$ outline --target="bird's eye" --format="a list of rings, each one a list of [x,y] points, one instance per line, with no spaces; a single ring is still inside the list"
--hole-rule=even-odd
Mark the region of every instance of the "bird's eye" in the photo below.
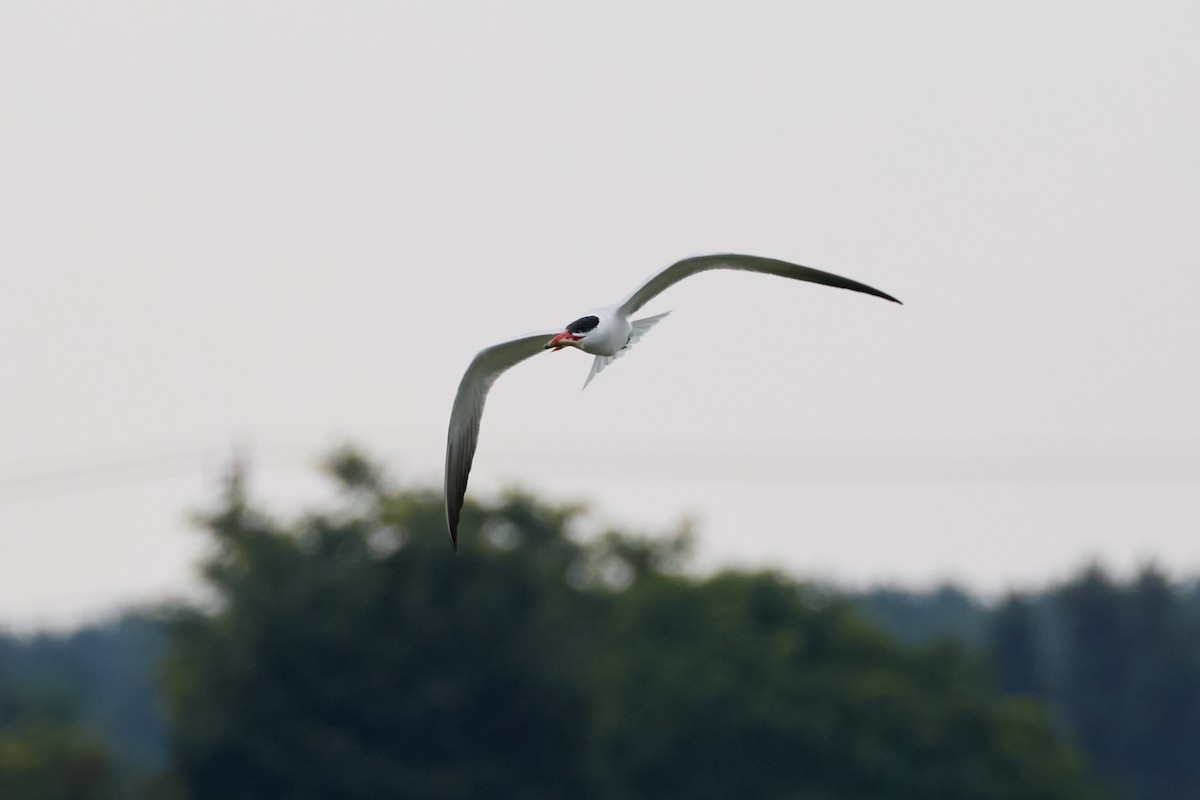
[[[589,315],[576,320],[566,326],[566,331],[575,334],[579,334],[586,333],[594,329],[599,324],[599,318],[593,315]]]

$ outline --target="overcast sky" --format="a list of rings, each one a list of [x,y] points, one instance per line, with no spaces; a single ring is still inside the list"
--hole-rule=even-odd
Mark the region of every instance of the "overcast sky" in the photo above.
[[[922,587],[950,577],[986,593],[1040,585],[1097,558],[1124,572],[1152,558],[1177,576],[1200,574],[1200,90],[1200,5],[1193,3],[315,3],[289,2],[4,3],[0,10],[0,623],[24,626],[96,618],[119,605],[195,589],[194,564],[205,543],[187,516],[213,504],[223,460],[236,442],[252,455],[254,496],[289,516],[327,497],[311,466],[332,444],[351,440],[384,459],[397,480],[439,485],[448,410],[461,373],[476,349],[514,334],[554,327],[624,295],[647,275],[687,254],[734,250],[796,261],[863,281],[902,298],[904,307],[848,292],[737,273],[708,273],[671,289],[644,310],[675,312],[581,394],[590,359],[572,351],[538,357],[503,377],[490,397],[470,493],[485,499],[507,484],[594,505],[593,523],[661,533],[686,517],[696,520],[702,564],[770,565],[855,586],[884,580]]]

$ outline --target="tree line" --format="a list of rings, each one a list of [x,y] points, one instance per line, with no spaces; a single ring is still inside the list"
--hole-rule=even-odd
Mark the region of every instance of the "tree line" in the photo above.
[[[217,603],[164,608],[69,637],[0,638],[0,741],[0,797],[71,798],[529,798],[1119,798],[1158,800],[1200,796],[1195,760],[1200,702],[1196,598],[1151,569],[1124,585],[1093,568],[1063,586],[985,607],[956,589],[921,595],[892,590],[850,596],[774,573],[723,572],[702,577],[687,570],[688,536],[647,539],[613,531],[582,543],[568,533],[582,511],[512,492],[495,504],[464,509],[462,554],[453,557],[445,540],[440,495],[418,489],[389,487],[371,462],[343,451],[328,466],[343,495],[334,508],[289,520],[270,518],[249,504],[236,474],[218,508],[203,520],[215,546],[203,569]]]

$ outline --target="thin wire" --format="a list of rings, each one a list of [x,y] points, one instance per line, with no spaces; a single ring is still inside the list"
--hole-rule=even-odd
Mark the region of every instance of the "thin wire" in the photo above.
[[[574,465],[575,472],[633,480],[654,476],[688,480],[719,480],[733,483],[766,479],[812,482],[907,483],[1185,483],[1200,481],[1200,456],[1093,455],[1002,456],[992,455],[933,456],[925,455],[870,456],[866,455],[836,456],[729,453],[642,453],[637,455],[591,452],[585,462]],[[146,483],[198,471],[213,460],[231,458],[229,448],[201,448],[0,477],[0,505]],[[503,451],[493,454],[493,460],[546,460],[546,451]],[[265,462],[278,461],[280,447],[251,446],[252,459],[261,469]],[[385,455],[387,461],[405,460],[406,452],[391,450]],[[296,448],[288,448],[289,456],[297,456]]]
[[[0,477],[0,503],[5,504],[27,500],[66,495],[98,489],[113,488],[176,476],[197,469],[206,461],[227,451],[206,449],[124,459],[113,462],[70,467],[27,474]]]

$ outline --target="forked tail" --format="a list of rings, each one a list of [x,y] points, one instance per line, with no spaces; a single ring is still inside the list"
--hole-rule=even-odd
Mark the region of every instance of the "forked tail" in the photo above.
[[[583,388],[585,390],[592,380],[611,363],[618,359],[631,349],[651,328],[672,312],[668,311],[659,314],[630,322],[632,330],[628,341],[624,347],[612,356],[596,356]]]

